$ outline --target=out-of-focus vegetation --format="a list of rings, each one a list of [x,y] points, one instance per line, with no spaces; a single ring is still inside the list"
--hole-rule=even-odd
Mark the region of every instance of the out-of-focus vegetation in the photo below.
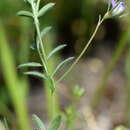
[[[42,85],[44,87],[43,94],[45,96],[46,102],[42,101],[43,105],[43,109],[47,109],[39,116],[48,119],[52,119],[52,104],[51,93],[47,86],[49,83],[30,76],[27,77],[21,73],[29,69],[18,70],[18,64],[29,62],[28,61],[38,62],[41,60],[35,50],[35,41],[34,37],[35,31],[32,19],[18,17],[16,14],[21,9],[30,9],[28,5],[24,3],[24,0],[1,0],[0,3],[0,72],[0,118],[2,121],[6,118],[10,128],[14,129],[18,126],[22,129],[29,130],[29,120],[31,108],[32,106],[28,108],[28,99],[38,88],[41,92]],[[84,89],[76,86],[76,83],[80,82],[79,79],[83,81],[79,75],[83,75],[80,72],[68,75],[65,79],[63,83],[59,84],[58,95],[54,96],[56,104],[55,108],[57,112],[63,111],[62,115],[64,120],[67,124],[65,128],[67,130],[71,130],[79,129],[88,127],[88,128],[92,129],[91,124],[97,127],[97,124],[94,113],[98,112],[102,106],[102,102],[105,98],[107,91],[109,91],[107,96],[111,98],[114,90],[109,90],[109,84],[108,86],[109,79],[116,69],[121,72],[123,81],[125,82],[122,87],[124,88],[125,94],[124,100],[120,100],[126,105],[121,110],[123,113],[122,119],[108,123],[113,128],[121,130],[128,128],[122,127],[114,127],[118,125],[123,125],[130,128],[130,57],[129,38],[130,34],[129,15],[120,19],[111,19],[104,22],[97,34],[83,59],[84,64],[87,59],[100,58],[97,54],[104,56],[112,52],[109,62],[104,60],[105,67],[101,75],[99,83],[97,84],[93,94],[88,103],[81,101],[81,97],[87,95],[87,93],[91,93],[91,89],[84,92],[85,88],[90,84],[84,85]],[[55,56],[49,63],[50,72],[54,69],[55,63],[65,57],[74,55],[76,58],[89,39],[98,21],[99,14],[103,15],[107,8],[108,1],[98,0],[53,0],[56,4],[55,8],[54,8],[39,20],[42,28],[50,25],[53,27],[52,32],[45,37],[46,49],[49,52],[54,47],[62,43],[68,45],[61,53]],[[59,97],[60,93],[69,100],[67,103],[61,98],[61,102]],[[41,7],[51,1],[47,0],[41,0]],[[84,119],[77,113],[85,110]],[[64,69],[56,75],[58,79],[64,71]],[[83,125],[86,119],[90,124],[86,126]],[[79,64],[79,71],[82,70],[82,65]],[[37,102],[33,102],[34,106],[38,106]],[[100,51],[100,48],[104,48],[107,50]],[[118,86],[115,80],[113,87],[114,86]],[[84,104],[82,109],[79,104]],[[88,110],[89,106],[92,110],[92,112]],[[0,122],[0,130],[3,126]],[[96,61],[94,68],[97,68]],[[64,86],[69,89],[68,90],[64,89]],[[75,125],[76,120],[78,122],[76,126]],[[61,107],[62,103],[58,103],[63,102],[63,106]],[[94,79],[92,82],[96,82]],[[89,115],[91,119],[88,119]],[[109,105],[104,103],[105,105]]]

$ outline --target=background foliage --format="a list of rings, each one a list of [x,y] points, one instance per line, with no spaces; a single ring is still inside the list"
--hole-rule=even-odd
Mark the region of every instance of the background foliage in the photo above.
[[[29,9],[29,6],[25,4],[23,0],[1,0],[0,3],[0,69],[0,116],[2,120],[4,116],[8,121],[12,128],[17,124],[14,115],[14,108],[17,108],[16,114],[19,118],[19,122],[22,122],[23,129],[28,127],[29,122],[27,109],[23,109],[28,107],[27,98],[31,93],[42,86],[46,86],[49,84],[47,82],[43,85],[43,81],[39,79],[29,76],[28,78],[22,75],[23,70],[16,69],[18,65],[30,61],[39,62],[40,60],[35,50],[33,35],[34,35],[34,30],[32,21],[26,18],[20,18],[15,14],[21,9]],[[67,44],[67,47],[51,60],[49,65],[52,71],[56,61],[59,61],[63,58],[70,56],[76,56],[79,54],[90,37],[97,23],[99,14],[103,15],[107,8],[107,1],[99,0],[57,0],[53,0],[56,4],[56,6],[42,18],[40,19],[42,27],[49,26],[51,25],[53,27],[52,32],[47,35],[45,40],[47,47],[48,52],[54,47],[60,44]],[[100,106],[100,102],[104,99],[104,94],[106,90],[109,77],[116,68],[122,73],[125,84],[123,87],[125,87],[125,95],[127,95],[123,101],[125,104],[125,108],[124,117],[121,123],[122,125],[122,122],[128,126],[130,125],[130,110],[129,112],[130,104],[130,85],[129,81],[130,75],[130,64],[129,60],[130,55],[129,40],[129,16],[122,19],[113,19],[105,21],[99,31],[92,43],[83,59],[85,64],[86,59],[98,58],[98,54],[101,48],[106,48],[99,55],[107,55],[107,49],[112,53],[109,62],[105,60],[104,62],[107,64],[105,69],[101,77],[101,81],[95,90],[95,92],[92,97],[90,105],[95,111]],[[73,130],[73,124],[72,120],[76,119],[76,112],[77,106],[75,107],[77,100],[77,95],[75,96],[80,89],[74,90],[74,94],[70,89],[69,92],[72,97],[68,99],[72,102],[72,106],[68,104],[66,108],[62,108],[66,114],[69,118],[64,117],[70,125],[68,126],[68,130]],[[66,87],[72,86],[72,89],[76,85],[74,75],[72,71],[72,76],[68,75],[65,79],[63,83]],[[41,0],[41,7],[51,1],[49,0]],[[58,78],[64,72],[63,68],[60,73],[56,74]],[[48,116],[51,119],[51,110],[48,109]],[[117,66],[121,63],[121,68]],[[44,89],[47,93],[48,93],[48,89]],[[52,106],[48,103],[48,108]],[[113,123],[113,127],[118,124]],[[50,100],[48,94],[47,96],[48,100]],[[59,105],[58,103],[57,108],[58,110]],[[79,67],[83,68],[80,64]],[[81,81],[78,79],[79,83]],[[69,95],[65,93],[64,95]],[[37,88],[37,86],[41,86]]]

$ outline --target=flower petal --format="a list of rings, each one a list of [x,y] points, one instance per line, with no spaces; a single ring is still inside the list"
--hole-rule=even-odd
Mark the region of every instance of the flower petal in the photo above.
[[[115,15],[121,14],[125,9],[125,3],[124,2],[120,2],[117,6],[113,11],[112,13]]]
[[[113,7],[115,7],[117,4],[115,0],[111,0],[112,6]]]

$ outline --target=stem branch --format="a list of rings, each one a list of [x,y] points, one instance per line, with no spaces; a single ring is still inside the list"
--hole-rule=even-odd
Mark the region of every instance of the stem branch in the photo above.
[[[101,19],[101,17],[99,16],[99,21],[98,22],[94,32],[92,35],[89,41],[87,42],[86,46],[84,48],[78,57],[76,58],[76,60],[73,62],[73,64],[70,66],[70,68],[64,73],[63,76],[61,76],[61,78],[57,82],[60,82],[74,67],[78,62],[84,54],[88,48],[90,44],[90,45],[96,34],[100,26],[104,20],[104,17]],[[105,16],[105,15],[104,15]]]

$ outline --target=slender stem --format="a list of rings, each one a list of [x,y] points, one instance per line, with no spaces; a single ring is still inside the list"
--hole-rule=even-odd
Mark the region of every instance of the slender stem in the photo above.
[[[34,16],[34,22],[36,29],[39,41],[40,42],[36,44],[39,44],[41,48],[41,52],[40,53],[40,48],[38,48],[38,52],[42,62],[47,75],[49,79],[52,86],[51,87],[53,90],[55,87],[55,83],[53,77],[51,77],[51,73],[50,75],[48,67],[47,57],[44,46],[43,45],[43,41],[42,41],[40,29],[39,24],[38,15],[37,17],[38,11],[36,7],[35,8],[35,3],[32,2],[31,5],[32,5],[32,9]]]
[[[109,12],[111,6],[111,2],[112,1],[108,0],[108,5],[107,12]]]
[[[52,100],[56,100],[56,96],[55,95],[56,93],[54,92],[55,86],[55,81],[53,77],[51,75],[51,70],[49,68],[49,64],[47,60],[47,57],[45,49],[43,43],[41,35],[40,27],[39,22],[38,15],[40,0],[38,0],[38,3],[36,4],[33,2],[31,3],[33,15],[34,21],[35,26],[37,35],[38,36],[37,47],[40,58],[44,67],[46,73],[49,80],[48,79],[45,83],[45,87],[47,84],[46,90],[46,94],[48,105],[48,115],[51,120],[57,113],[58,109],[56,107],[57,105],[55,104],[57,103]]]
[[[37,11],[34,5],[34,3],[32,3],[32,9],[34,16],[34,22],[36,29],[39,41],[40,42],[36,44],[40,44],[41,50],[43,55],[44,61],[43,63],[46,71],[46,73],[48,73],[47,64],[46,54],[45,51],[42,40],[40,31],[39,22],[37,15]],[[42,58],[41,59],[43,62]],[[39,51],[40,53],[40,50]]]
[[[88,48],[95,36],[100,26],[104,20],[104,17],[101,19],[101,17],[99,16],[99,21],[98,22],[94,32],[92,35],[89,41],[87,43],[86,45],[80,54],[76,59],[73,64],[70,67],[63,75],[61,78],[59,78],[59,80],[57,82],[60,82],[73,68],[78,62],[84,54]],[[105,16],[105,15],[104,15]]]
[[[42,0],[38,0],[37,3],[37,10],[39,10],[40,2]]]

